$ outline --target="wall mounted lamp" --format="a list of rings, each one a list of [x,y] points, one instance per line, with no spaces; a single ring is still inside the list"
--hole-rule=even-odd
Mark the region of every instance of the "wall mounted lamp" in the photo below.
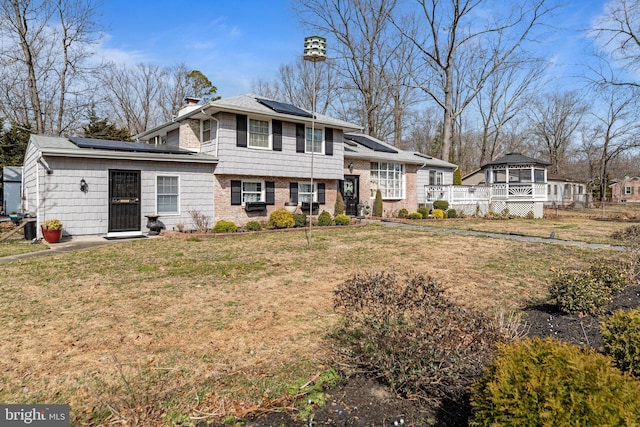
[[[350,173],[353,173],[354,165],[353,161],[352,161],[348,164],[347,168],[348,167]]]
[[[88,185],[84,178],[82,178],[80,182],[80,190],[85,193],[89,192],[88,191]]]

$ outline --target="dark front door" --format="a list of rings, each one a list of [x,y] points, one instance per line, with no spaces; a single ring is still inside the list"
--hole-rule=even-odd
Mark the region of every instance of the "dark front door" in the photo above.
[[[141,171],[119,170],[109,170],[109,232],[118,232],[141,231],[141,207],[140,203],[141,191]]]
[[[345,206],[345,214],[352,216],[359,216],[358,208],[359,200],[358,196],[359,192],[359,180],[358,176],[345,176],[345,177],[341,184],[341,192],[344,200]]]

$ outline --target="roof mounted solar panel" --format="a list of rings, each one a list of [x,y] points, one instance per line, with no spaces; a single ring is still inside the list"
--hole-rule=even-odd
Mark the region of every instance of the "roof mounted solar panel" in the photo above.
[[[368,148],[375,151],[389,153],[397,153],[399,152],[387,146],[383,145],[368,137],[364,135],[354,135],[350,134],[343,137],[345,138],[354,141],[359,144]]]
[[[313,116],[308,112],[297,107],[293,105],[270,100],[264,99],[256,98],[256,101],[278,113],[287,114],[301,117],[312,118]]]
[[[192,152],[175,147],[163,145],[154,145],[145,143],[135,142],[116,141],[74,137],[70,137],[69,140],[80,148],[96,149],[117,151],[136,152],[154,153],[173,154],[193,154]]]

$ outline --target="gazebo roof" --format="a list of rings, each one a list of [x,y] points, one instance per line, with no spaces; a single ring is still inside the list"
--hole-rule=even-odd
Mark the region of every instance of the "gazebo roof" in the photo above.
[[[520,153],[508,153],[503,156],[497,159],[483,165],[480,169],[484,169],[491,166],[504,165],[513,165],[532,164],[536,165],[547,166],[551,165],[551,163],[547,161],[541,160],[526,156]]]

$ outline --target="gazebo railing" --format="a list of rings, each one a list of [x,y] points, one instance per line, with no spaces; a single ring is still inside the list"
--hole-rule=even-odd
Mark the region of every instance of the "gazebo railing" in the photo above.
[[[537,183],[517,184],[501,183],[487,186],[483,185],[474,186],[452,185],[447,185],[425,186],[425,197],[427,202],[431,202],[440,199],[449,201],[451,203],[468,203],[483,202],[495,200],[509,200],[516,201],[520,200],[535,201],[546,201],[547,197],[547,187],[545,183]]]

